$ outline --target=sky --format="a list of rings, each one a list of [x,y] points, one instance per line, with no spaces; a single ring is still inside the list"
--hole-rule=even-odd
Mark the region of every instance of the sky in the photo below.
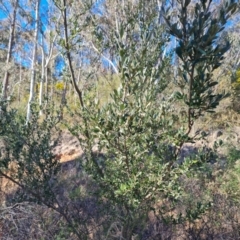
[[[47,0],[39,0],[41,1],[40,4],[40,12],[41,10],[43,14],[44,13],[48,7],[48,3]],[[7,17],[8,15],[3,9],[2,5],[0,5],[0,20],[1,20]],[[4,4],[9,10],[11,9],[11,5],[10,5],[8,0],[2,0]],[[26,2],[26,0],[19,0],[21,6],[24,6],[24,2]]]
[[[7,17],[7,13],[3,10],[2,6],[0,6],[0,20],[6,18]],[[9,7],[9,5],[7,1],[4,1],[4,5],[6,5],[6,7]]]

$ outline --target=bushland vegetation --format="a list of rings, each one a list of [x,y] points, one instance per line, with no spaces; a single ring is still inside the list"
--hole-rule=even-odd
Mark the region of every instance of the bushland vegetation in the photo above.
[[[230,89],[221,84],[222,75],[227,74],[225,57],[231,49],[231,44],[226,34],[226,24],[239,12],[237,2],[227,1],[218,5],[213,1],[202,0],[197,2],[188,0],[159,5],[159,1],[103,1],[101,8],[86,1],[69,3],[55,0],[53,5],[60,18],[54,17],[56,35],[50,34],[53,40],[55,35],[65,66],[58,80],[49,82],[43,71],[38,85],[34,80],[37,76],[32,76],[31,81],[37,91],[45,91],[44,101],[25,101],[31,108],[26,111],[18,99],[18,92],[13,90],[9,97],[5,81],[1,100],[0,127],[1,154],[0,159],[1,193],[0,232],[1,239],[188,239],[240,239],[240,234],[240,159],[240,151],[237,146],[238,138],[233,133],[237,128],[238,113],[229,99],[233,98],[236,103],[239,80],[239,68],[233,69],[227,80]],[[81,157],[62,164],[54,150],[68,130],[78,141],[82,151]],[[75,56],[81,49],[81,60]],[[210,145],[208,135],[213,137]],[[78,3],[82,9],[75,9]],[[59,65],[54,71],[59,71]],[[42,59],[48,58],[43,54]]]

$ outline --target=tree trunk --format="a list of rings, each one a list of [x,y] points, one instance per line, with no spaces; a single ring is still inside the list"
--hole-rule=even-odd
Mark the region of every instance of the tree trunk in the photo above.
[[[20,63],[19,76],[20,74],[19,79],[18,92],[18,96],[17,100],[18,98],[18,102],[19,104],[21,100],[20,95],[21,91],[20,90],[22,79],[22,66]]]
[[[39,12],[40,0],[37,0],[36,4],[35,15],[35,24],[34,39],[34,43],[33,54],[31,70],[30,90],[29,100],[28,102],[27,109],[27,113],[26,122],[28,123],[31,117],[31,105],[34,99],[34,90],[35,84],[36,72],[35,68],[36,62],[37,49],[38,37],[39,19]]]
[[[16,15],[17,11],[18,3],[19,0],[16,0],[14,3],[13,16],[10,29],[9,41],[8,46],[8,50],[6,62],[6,65],[8,65],[11,60],[12,56],[12,51],[14,43],[14,37],[16,21]],[[2,99],[5,100],[7,99],[7,94],[9,86],[9,75],[10,75],[8,70],[6,70],[5,75],[3,80],[2,91]]]
[[[45,80],[46,75],[45,68],[45,54],[43,48],[42,50],[42,57],[41,72],[41,79],[40,83],[39,96],[39,102],[40,110],[39,115],[42,115],[42,110],[43,94],[43,87]]]

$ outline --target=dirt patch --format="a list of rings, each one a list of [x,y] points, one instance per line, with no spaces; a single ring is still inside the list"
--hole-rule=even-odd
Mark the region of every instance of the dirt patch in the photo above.
[[[81,150],[80,144],[77,138],[75,137],[70,133],[66,131],[62,133],[60,140],[58,144],[54,149],[53,152],[56,158],[57,159],[61,162],[65,162],[73,160],[80,157],[83,153],[82,148]]]

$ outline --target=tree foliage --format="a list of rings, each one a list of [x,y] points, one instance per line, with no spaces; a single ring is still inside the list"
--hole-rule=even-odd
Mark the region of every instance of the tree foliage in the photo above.
[[[213,71],[220,67],[225,54],[230,46],[230,42],[218,43],[219,35],[223,30],[228,20],[234,13],[237,6],[232,0],[222,6],[217,14],[213,14],[212,1],[202,0],[196,3],[190,0],[178,1],[177,16],[170,14],[168,9],[163,7],[161,11],[167,25],[162,25],[159,20],[160,14],[154,0],[147,4],[144,0],[139,1],[126,1],[115,8],[116,12],[114,19],[106,18],[114,15],[108,7],[109,1],[105,1],[103,15],[94,14],[92,5],[87,1],[82,2],[81,14],[68,17],[72,9],[71,3],[55,1],[56,7],[61,14],[63,24],[58,30],[63,59],[67,62],[72,84],[79,98],[79,109],[71,114],[74,119],[81,119],[72,124],[66,123],[73,135],[77,136],[84,151],[82,170],[92,179],[95,189],[91,196],[96,198],[100,203],[107,202],[113,218],[122,226],[122,239],[131,239],[136,233],[140,237],[143,231],[139,230],[145,216],[152,211],[167,222],[177,224],[198,219],[210,206],[210,202],[197,202],[188,209],[184,209],[176,215],[172,214],[174,207],[187,194],[183,184],[183,179],[195,176],[204,169],[208,156],[182,159],[180,155],[185,143],[190,143],[205,137],[193,132],[193,125],[198,118],[208,112],[213,112],[226,94],[215,93],[214,88],[219,83],[213,80]],[[52,142],[51,133],[60,119],[50,112],[46,111],[44,120],[39,120],[36,110],[27,123],[15,112],[3,107],[0,117],[0,136],[5,149],[5,154],[1,156],[0,174],[15,183],[31,196],[32,200],[43,204],[56,211],[63,217],[74,234],[80,239],[87,239],[88,235],[81,235],[83,230],[79,226],[85,225],[76,216],[69,213],[70,206],[62,204],[54,188],[54,180],[59,170],[59,164],[52,152],[55,142]],[[79,85],[74,61],[75,49],[84,52],[88,48],[93,57],[88,62],[107,60],[111,73],[118,77],[120,84],[111,92],[109,101],[102,105],[95,87],[85,88]],[[175,79],[171,71],[171,52],[166,53],[165,49],[172,36],[177,38],[176,53],[180,60],[177,79]],[[85,75],[87,80],[94,75],[98,79],[98,74],[91,72]],[[83,20],[82,25],[78,25],[78,20]],[[179,108],[183,109],[184,114],[180,114]],[[175,84],[175,89],[169,88]]]
[[[126,231],[124,236],[128,239],[132,233],[131,228],[135,228],[133,220],[133,225],[129,224],[131,217],[136,220],[136,215],[141,208],[149,210],[159,199],[171,199],[174,203],[183,192],[178,183],[181,177],[187,173],[196,162],[179,163],[178,157],[184,143],[192,142],[197,138],[190,135],[194,121],[207,112],[212,112],[226,94],[214,94],[213,87],[218,83],[213,80],[213,71],[220,66],[224,54],[229,48],[229,42],[223,45],[217,44],[217,36],[223,30],[227,20],[235,10],[236,4],[226,4],[220,11],[218,17],[213,17],[209,2],[203,1],[194,5],[194,18],[190,18],[187,11],[190,1],[179,1],[180,6],[178,23],[173,22],[166,12],[165,18],[168,25],[169,33],[178,38],[178,46],[176,52],[181,60],[182,65],[179,69],[179,78],[177,83],[181,91],[173,93],[172,97],[161,98],[161,94],[172,80],[167,71],[169,67],[168,59],[160,60],[165,44],[167,35],[162,27],[158,25],[157,13],[153,11],[144,19],[145,6],[141,0],[133,12],[131,3],[125,5],[126,16],[124,21],[118,23],[117,31],[109,29],[109,38],[107,42],[108,46],[115,46],[115,56],[121,80],[121,86],[113,91],[110,102],[104,107],[98,106],[98,99],[88,106],[83,116],[88,122],[87,129],[78,125],[71,130],[75,135],[79,136],[87,152],[87,160],[86,169],[97,181],[101,190],[101,195],[125,209],[127,222]],[[188,114],[183,118],[178,118],[173,105],[182,100]],[[96,142],[99,151],[104,153],[105,157],[100,160],[92,157],[92,147],[89,143]],[[96,37],[101,47],[106,40],[98,29]],[[164,211],[159,210],[163,215],[170,210],[163,206]],[[195,218],[203,212],[195,210]],[[180,120],[181,128],[177,125]],[[84,135],[86,131],[91,134]]]

